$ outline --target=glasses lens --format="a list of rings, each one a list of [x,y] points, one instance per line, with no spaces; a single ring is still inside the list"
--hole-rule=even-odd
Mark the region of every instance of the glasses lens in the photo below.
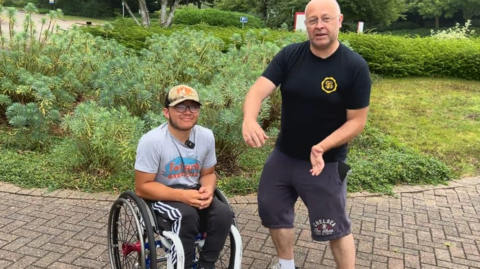
[[[193,113],[197,113],[199,110],[201,108],[197,105],[192,105],[189,107],[191,112]]]
[[[181,104],[182,105],[179,105],[175,106],[176,111],[181,113],[185,112],[186,108],[187,108],[186,106]]]

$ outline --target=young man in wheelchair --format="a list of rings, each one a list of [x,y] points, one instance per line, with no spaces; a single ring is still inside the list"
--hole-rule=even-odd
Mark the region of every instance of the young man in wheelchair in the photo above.
[[[185,85],[180,85],[170,89],[165,99],[164,115],[169,121],[145,134],[139,141],[135,166],[135,191],[138,196],[146,200],[153,201],[151,205],[161,226],[167,225],[178,235],[182,242],[185,254],[185,269],[193,268],[195,236],[206,231],[207,236],[199,258],[199,269],[212,269],[223,248],[232,223],[232,213],[228,205],[213,197],[216,186],[216,175],[214,169],[216,163],[215,144],[214,136],[212,131],[196,124],[198,119],[201,106],[198,94],[193,88]],[[172,249],[173,260],[176,264],[175,245]]]

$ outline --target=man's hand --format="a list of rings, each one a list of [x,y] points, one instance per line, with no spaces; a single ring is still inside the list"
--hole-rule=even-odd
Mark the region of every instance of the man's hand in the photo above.
[[[208,208],[210,205],[213,199],[213,191],[210,189],[212,188],[204,187],[203,186],[199,189],[199,193],[203,196],[201,197],[202,203],[199,207],[199,209],[201,209]]]
[[[244,140],[249,146],[257,148],[263,146],[268,138],[264,131],[261,127],[257,122],[257,121],[248,120],[244,120],[243,122],[242,131]]]
[[[311,151],[311,155],[310,157],[312,165],[312,169],[310,171],[312,174],[312,176],[317,176],[321,173],[325,166],[323,158],[324,149],[318,144],[314,146],[313,146]]]
[[[201,194],[199,191],[195,190],[184,190],[183,189],[182,194],[180,201],[185,204],[189,205],[196,208],[200,208],[205,202],[206,201],[201,198],[206,195],[205,194]]]

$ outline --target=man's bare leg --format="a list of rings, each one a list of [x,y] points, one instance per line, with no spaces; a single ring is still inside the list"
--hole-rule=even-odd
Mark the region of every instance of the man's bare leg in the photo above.
[[[350,234],[342,238],[330,241],[330,246],[338,269],[355,269],[355,245],[353,237],[354,235]]]
[[[279,258],[287,260],[293,260],[294,258],[293,248],[294,246],[294,229],[269,229],[271,237],[277,251]]]

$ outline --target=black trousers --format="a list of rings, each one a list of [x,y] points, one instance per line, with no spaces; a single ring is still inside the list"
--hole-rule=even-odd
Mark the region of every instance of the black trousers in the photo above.
[[[199,264],[199,268],[214,268],[214,264],[218,259],[220,253],[223,249],[233,221],[233,213],[227,205],[216,198],[214,198],[211,203],[210,207],[201,210],[179,202],[155,202],[151,205],[156,215],[159,225],[164,229],[170,230],[178,235],[182,243],[185,254],[185,261],[184,268],[189,269],[193,267],[195,237],[201,233],[207,233],[204,245],[200,254]],[[174,245],[172,248],[173,261],[176,265],[176,249]]]

